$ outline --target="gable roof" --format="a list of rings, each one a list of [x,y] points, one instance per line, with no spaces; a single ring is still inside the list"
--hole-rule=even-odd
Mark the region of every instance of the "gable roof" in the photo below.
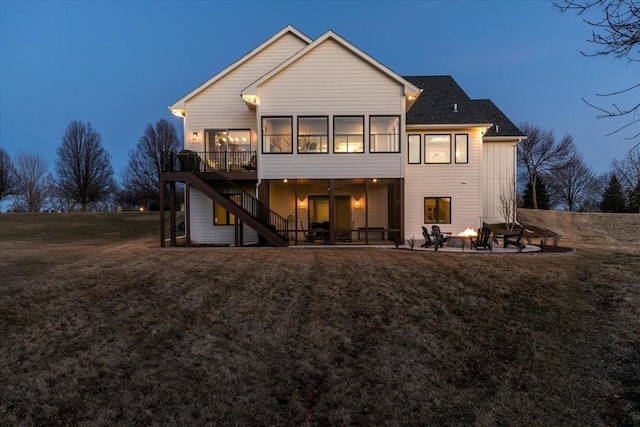
[[[485,133],[485,137],[521,137],[525,136],[491,100],[472,100],[451,76],[405,76],[405,79],[411,82],[423,90],[423,94],[418,98],[412,107],[407,113],[406,125],[429,124],[487,124],[491,126]]]
[[[420,89],[359,49],[332,31],[330,29],[317,39],[282,63],[242,90],[241,95],[255,95],[258,86],[262,84],[277,74],[302,57],[312,51],[325,41],[331,39],[353,53],[353,54],[388,76],[393,80],[404,86],[404,95],[410,94],[419,95]]]
[[[184,110],[185,106],[185,102],[192,98],[229,73],[240,66],[254,56],[285,35],[290,33],[299,38],[307,44],[311,43],[312,40],[292,26],[288,25],[277,33],[226,68],[172,104],[169,108],[171,110]]]

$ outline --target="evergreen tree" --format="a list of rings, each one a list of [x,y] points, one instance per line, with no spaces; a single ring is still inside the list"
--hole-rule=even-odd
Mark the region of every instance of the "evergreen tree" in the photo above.
[[[630,213],[640,213],[640,179],[638,179],[636,186],[630,191],[629,198],[628,208]]]
[[[549,196],[545,185],[542,177],[538,175],[536,181],[536,191],[537,205],[538,209],[549,210],[550,208]],[[533,197],[533,193],[532,189],[531,182],[528,182],[525,188],[523,195],[523,208],[534,209]]]
[[[603,212],[611,212],[618,213],[626,211],[626,199],[621,185],[615,174],[613,174],[610,179],[609,183],[603,194],[600,206]]]

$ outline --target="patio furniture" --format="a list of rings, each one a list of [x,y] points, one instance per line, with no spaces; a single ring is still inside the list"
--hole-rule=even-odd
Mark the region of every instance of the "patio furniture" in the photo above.
[[[478,229],[478,233],[476,239],[471,241],[471,247],[477,250],[483,249],[492,251],[491,228],[484,226],[480,229]]]
[[[432,232],[431,234],[438,243],[440,247],[443,247],[444,242],[446,242],[447,238],[441,231],[439,226],[437,225],[432,225]]]
[[[242,169],[248,171],[255,171],[256,169],[256,155],[252,155],[252,156],[249,162],[247,163],[243,163],[242,165]]]
[[[336,232],[336,240],[339,242],[351,242],[352,240],[352,233],[354,229],[355,223],[355,221],[353,221],[352,226],[349,230],[349,228],[337,229]]]
[[[420,246],[426,248],[435,244],[435,249],[437,252],[438,244],[432,240],[430,235],[426,227],[422,226],[422,233],[425,240],[425,243],[424,243]]]
[[[504,247],[506,248],[510,245],[516,246],[519,250],[525,248],[525,245],[521,243],[522,238],[524,231],[524,227],[522,227],[519,232],[520,233],[514,234],[510,237],[516,237],[514,238],[509,238],[509,237],[505,235],[504,240]]]

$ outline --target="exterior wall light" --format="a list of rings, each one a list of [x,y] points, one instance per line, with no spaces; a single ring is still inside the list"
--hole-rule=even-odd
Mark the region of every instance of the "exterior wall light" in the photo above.
[[[354,206],[356,209],[360,209],[361,207],[361,203],[359,198],[356,198],[354,202]]]
[[[198,132],[193,132],[192,135],[192,142],[197,143],[199,141],[199,137]]]
[[[305,201],[304,199],[300,199],[299,202],[299,209],[305,209]]]

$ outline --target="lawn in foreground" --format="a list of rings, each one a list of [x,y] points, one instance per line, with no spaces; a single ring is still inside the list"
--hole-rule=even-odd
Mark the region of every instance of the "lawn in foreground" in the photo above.
[[[587,247],[572,254],[480,256],[385,249],[340,249],[302,250],[255,248],[159,249],[156,237],[102,241],[99,235],[86,235],[79,243],[5,237],[5,223],[0,216],[0,334],[0,417],[6,424],[200,424],[277,425],[288,424],[559,425],[633,425],[639,423],[640,317],[640,261],[635,250],[624,247],[605,252]]]

